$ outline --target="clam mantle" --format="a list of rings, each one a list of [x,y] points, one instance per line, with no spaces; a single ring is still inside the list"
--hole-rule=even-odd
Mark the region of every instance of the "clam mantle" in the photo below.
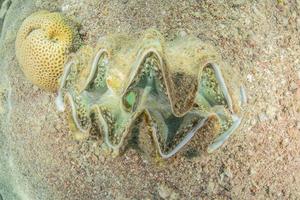
[[[139,39],[125,35],[112,35],[100,39],[95,48],[84,46],[75,54],[71,56],[69,62],[65,65],[56,102],[59,111],[66,111],[70,117],[72,130],[81,132],[82,136],[94,136],[102,143],[102,147],[109,150],[112,155],[116,156],[125,151],[128,146],[134,146],[142,152],[151,156],[159,156],[163,158],[170,158],[183,148],[199,150],[202,142],[208,138],[207,152],[212,152],[223,144],[239,125],[242,117],[241,108],[245,102],[245,95],[244,90],[239,81],[238,75],[223,61],[212,46],[192,36],[180,37],[172,41],[166,41],[157,30],[147,30]],[[201,137],[196,136],[201,133]]]

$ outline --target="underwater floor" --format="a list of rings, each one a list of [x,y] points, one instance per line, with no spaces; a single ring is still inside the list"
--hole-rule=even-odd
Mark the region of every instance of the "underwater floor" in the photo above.
[[[300,199],[300,91],[300,1],[252,1],[186,0],[182,1],[170,0],[119,0],[115,1],[99,0],[86,1],[82,0],[0,0],[0,137],[0,200],[95,199]],[[104,156],[97,143],[94,139],[75,140],[71,135],[66,116],[58,111],[55,104],[57,94],[45,92],[32,84],[26,79],[18,64],[15,53],[15,42],[16,34],[23,20],[32,13],[39,10],[59,11],[80,25],[80,36],[85,44],[94,45],[100,37],[117,33],[133,34],[151,28],[159,30],[166,39],[173,40],[176,36],[193,35],[202,40],[210,41],[218,49],[222,59],[229,64],[231,72],[239,75],[247,94],[247,105],[243,110],[243,120],[237,131],[217,150],[209,154],[204,151],[194,156],[185,156],[179,155],[166,160],[154,162],[144,157],[134,148],[128,149],[125,154],[117,157]]]

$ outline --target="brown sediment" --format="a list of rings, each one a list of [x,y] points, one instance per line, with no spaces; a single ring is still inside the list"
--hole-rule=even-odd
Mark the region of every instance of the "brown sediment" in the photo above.
[[[241,74],[248,96],[248,106],[244,113],[244,121],[238,133],[231,138],[224,148],[212,154],[204,154],[190,158],[179,156],[158,166],[148,162],[134,150],[126,151],[125,155],[114,159],[103,157],[97,142],[92,140],[74,141],[70,136],[66,119],[57,112],[54,102],[54,95],[47,94],[28,83],[20,71],[14,56],[12,36],[6,36],[5,43],[0,50],[6,67],[0,67],[1,74],[8,74],[12,90],[11,101],[12,105],[11,116],[9,123],[10,129],[5,128],[5,132],[1,132],[0,165],[7,162],[7,154],[16,170],[19,182],[27,182],[13,191],[36,199],[153,199],[157,198],[192,199],[199,198],[232,199],[298,199],[300,195],[300,179],[298,158],[300,154],[299,118],[297,94],[293,88],[298,79],[299,33],[297,29],[298,3],[289,1],[279,5],[273,1],[230,1],[221,3],[217,1],[162,1],[158,0],[142,1],[121,1],[117,3],[112,1],[92,1],[87,4],[66,0],[62,5],[60,1],[37,1],[38,9],[59,9],[63,7],[64,13],[81,21],[86,42],[95,43],[100,36],[122,30],[127,33],[141,31],[150,26],[154,26],[170,39],[177,34],[194,34],[201,38],[208,38],[220,47],[222,56],[230,63],[232,71]],[[5,167],[0,173],[0,192],[4,198],[8,197],[11,167]],[[20,11],[18,15],[25,17]],[[9,29],[16,30],[17,26]],[[31,13],[27,9],[27,16]]]

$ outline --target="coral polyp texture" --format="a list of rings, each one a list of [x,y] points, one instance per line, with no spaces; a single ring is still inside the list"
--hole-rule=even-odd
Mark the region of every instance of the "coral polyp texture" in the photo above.
[[[96,49],[87,46],[78,51],[66,65],[61,80],[61,84],[56,102],[59,109],[69,114],[72,130],[84,136],[91,136],[97,138],[101,143],[103,149],[115,156],[132,147],[149,156],[168,158],[180,151],[187,152],[198,152],[205,148],[208,152],[212,152],[223,144],[239,125],[241,121],[241,108],[244,102],[244,91],[239,82],[238,75],[222,61],[212,46],[192,36],[187,36],[166,42],[159,32],[155,30],[148,30],[138,40],[133,37],[122,35],[114,35],[99,39]]]
[[[76,32],[69,20],[57,12],[41,11],[34,13],[25,19],[18,31],[15,46],[17,59],[25,75],[30,81],[44,90],[53,92],[57,90],[58,86],[58,80],[63,71],[64,65],[70,50],[73,46],[73,42],[76,37]]]

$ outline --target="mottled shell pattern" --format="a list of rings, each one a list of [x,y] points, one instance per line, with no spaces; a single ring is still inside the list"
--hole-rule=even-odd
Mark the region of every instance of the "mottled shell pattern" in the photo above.
[[[171,41],[166,41],[158,31],[150,29],[146,31],[139,39],[125,35],[115,35],[102,38],[98,41],[96,48],[85,46],[72,56],[65,67],[56,101],[59,110],[68,112],[71,119],[72,130],[81,132],[83,137],[92,135],[100,140],[104,149],[108,149],[112,155],[117,156],[131,146],[150,156],[159,156],[163,158],[170,158],[182,149],[190,149],[198,151],[203,141],[208,141],[207,148],[208,152],[212,152],[223,144],[239,125],[241,121],[241,108],[245,98],[243,89],[239,83],[239,79],[220,58],[212,46],[192,36],[181,37]]]

